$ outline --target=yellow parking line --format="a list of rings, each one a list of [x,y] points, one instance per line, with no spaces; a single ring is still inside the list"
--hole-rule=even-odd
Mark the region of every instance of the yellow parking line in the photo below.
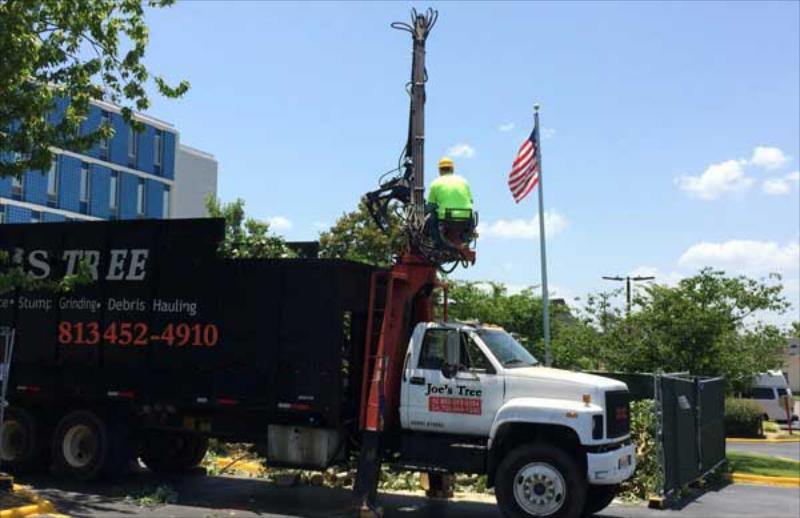
[[[14,484],[14,492],[30,500],[32,503],[27,505],[1,510],[0,511],[0,518],[20,518],[35,515],[46,514],[50,516],[69,518],[67,515],[58,514],[51,502],[38,496],[37,495],[21,486]]]
[[[729,480],[736,482],[785,487],[800,487],[800,478],[764,476],[740,473],[732,473],[728,475]]]

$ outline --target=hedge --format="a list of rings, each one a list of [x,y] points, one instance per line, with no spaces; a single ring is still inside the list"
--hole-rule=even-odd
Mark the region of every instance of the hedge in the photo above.
[[[750,400],[746,400],[731,398],[727,398],[725,402],[725,414],[724,419],[726,436],[733,437],[759,437],[763,435],[762,423],[764,411],[756,402]]]

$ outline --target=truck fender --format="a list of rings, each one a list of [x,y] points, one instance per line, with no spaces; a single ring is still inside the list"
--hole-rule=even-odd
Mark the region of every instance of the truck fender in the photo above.
[[[518,443],[540,441],[551,442],[567,450],[580,450],[581,446],[591,442],[592,426],[592,416],[602,409],[596,405],[586,405],[580,402],[541,398],[526,397],[509,400],[497,412],[492,426],[488,442],[487,474],[490,488],[493,484],[495,471],[506,451]]]

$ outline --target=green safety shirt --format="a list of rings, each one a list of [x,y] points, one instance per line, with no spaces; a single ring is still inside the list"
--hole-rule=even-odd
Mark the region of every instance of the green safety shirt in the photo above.
[[[440,175],[431,185],[427,200],[428,204],[437,204],[437,214],[440,220],[445,219],[447,214],[447,210],[450,209],[450,217],[454,219],[465,219],[470,217],[473,204],[473,200],[470,188],[467,182],[463,177],[453,174]]]

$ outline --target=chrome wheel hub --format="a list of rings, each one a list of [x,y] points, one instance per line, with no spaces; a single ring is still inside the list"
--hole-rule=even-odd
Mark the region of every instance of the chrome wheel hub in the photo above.
[[[543,462],[534,462],[526,465],[519,470],[515,477],[513,491],[516,502],[525,512],[533,516],[548,516],[556,512],[563,506],[566,496],[566,483],[560,472],[551,465]]]

